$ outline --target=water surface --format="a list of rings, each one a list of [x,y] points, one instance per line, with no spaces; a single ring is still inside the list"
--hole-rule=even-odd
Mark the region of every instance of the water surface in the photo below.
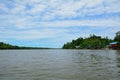
[[[47,50],[0,50],[0,80],[120,80],[120,51],[112,50],[64,50],[60,49],[56,50],[49,50],[45,49]]]

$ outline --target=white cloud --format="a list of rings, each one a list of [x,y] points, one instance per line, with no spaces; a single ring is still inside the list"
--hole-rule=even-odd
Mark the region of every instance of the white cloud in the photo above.
[[[105,7],[105,9],[107,13],[111,13],[120,12],[120,0],[119,2],[113,3],[110,5],[110,4]]]
[[[0,10],[3,11],[8,12],[8,9],[6,5],[2,3],[0,3]]]
[[[16,3],[13,3],[11,1],[11,5],[14,5],[14,8],[10,8],[9,11],[10,11],[12,15],[18,14],[19,16],[22,15],[20,16],[25,16],[29,14],[34,16],[39,15],[42,21],[43,20],[49,20],[56,19],[57,16],[57,19],[71,18],[87,16],[104,14],[105,13],[111,13],[120,12],[120,7],[119,9],[120,1],[118,0],[108,0],[110,1],[102,0],[82,0],[78,1],[68,0],[60,0],[62,1],[56,0],[24,0],[20,1],[22,0],[13,1]],[[1,3],[2,5],[2,9],[7,9],[7,7]],[[27,6],[28,5],[30,6]]]
[[[65,4],[61,4],[63,5],[59,6],[57,12],[56,10],[56,14],[60,15],[62,17],[74,17],[78,15],[77,10],[81,9],[85,4],[81,2],[69,2]]]
[[[15,15],[16,14],[24,14],[25,12],[25,5],[15,4],[14,3],[14,8],[10,10],[11,14]]]
[[[0,27],[4,26],[9,27],[13,27],[19,29],[26,29],[35,28],[33,29],[38,28],[50,27],[48,28],[53,27],[60,27],[58,28],[63,27],[72,27],[70,26],[75,27],[90,26],[95,27],[99,27],[97,28],[102,27],[119,27],[120,23],[119,24],[120,20],[120,19],[116,17],[108,18],[93,19],[89,19],[73,20],[64,20],[48,21],[35,21],[37,20],[33,18],[28,16],[29,17],[25,16],[27,17],[19,17],[10,15],[9,17],[8,15],[5,17],[1,16],[2,21],[0,22],[2,22]],[[48,16],[45,18],[49,18],[49,16],[45,15]]]
[[[35,13],[35,15],[38,14],[40,14],[43,10],[44,12],[44,10],[46,7],[46,5],[42,4],[43,5],[40,4],[33,6],[33,8],[27,12],[34,15]]]
[[[104,0],[85,0],[87,1],[83,0],[83,2],[86,4],[86,8],[94,8],[94,7],[102,5]]]
[[[113,19],[102,19],[96,20],[97,19],[93,20],[65,20],[61,21],[47,22],[40,22],[41,27],[42,26],[49,27],[69,27],[74,26],[75,27],[80,26],[78,27],[83,26],[87,26],[100,27],[119,27],[120,23],[119,24],[120,18],[119,20]]]

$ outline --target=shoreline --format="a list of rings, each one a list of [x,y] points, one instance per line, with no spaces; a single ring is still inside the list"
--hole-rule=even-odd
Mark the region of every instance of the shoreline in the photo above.
[[[1,50],[58,50],[56,49],[63,50],[120,50],[120,49],[68,49],[56,48],[30,48],[32,49],[28,48],[23,49],[25,48],[21,49],[23,48],[19,49],[0,49]]]

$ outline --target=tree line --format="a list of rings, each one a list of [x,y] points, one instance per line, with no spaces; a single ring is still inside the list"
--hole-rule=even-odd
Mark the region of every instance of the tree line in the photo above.
[[[100,49],[104,48],[108,45],[110,45],[108,44],[114,41],[118,42],[119,46],[120,44],[120,34],[119,36],[115,36],[115,38],[113,40],[108,38],[109,37],[106,37],[102,38],[101,36],[97,36],[93,34],[94,35],[90,35],[90,37],[86,38],[84,38],[80,37],[75,40],[72,40],[72,41],[65,44],[64,44],[62,48],[65,49]]]
[[[0,43],[0,49],[49,49],[51,48],[47,48],[37,47],[23,47],[11,45],[7,43],[1,42]]]
[[[19,49],[21,47],[11,45],[3,42],[0,42],[0,49]]]

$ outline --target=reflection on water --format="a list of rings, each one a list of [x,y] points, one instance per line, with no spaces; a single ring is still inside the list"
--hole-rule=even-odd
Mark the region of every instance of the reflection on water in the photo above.
[[[59,50],[1,50],[0,53],[0,80],[119,80],[120,78],[120,51],[112,50],[63,50],[57,49]]]
[[[116,51],[116,61],[117,67],[119,67],[120,69],[120,51]],[[119,72],[120,74],[120,71]]]

